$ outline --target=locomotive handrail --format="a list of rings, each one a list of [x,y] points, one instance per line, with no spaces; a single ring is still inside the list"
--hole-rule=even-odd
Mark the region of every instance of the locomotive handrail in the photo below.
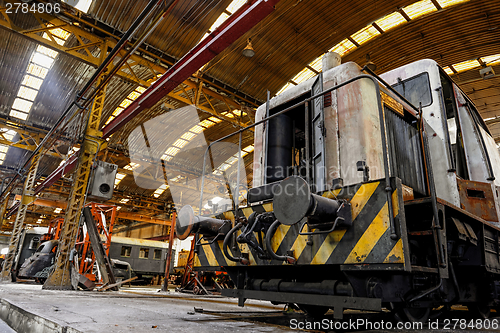
[[[203,191],[205,178],[205,174],[207,153],[214,144],[238,134],[240,135],[240,149],[241,147],[241,133],[247,130],[281,115],[326,94],[361,79],[368,79],[373,82],[376,90],[377,100],[377,105],[379,112],[381,136],[384,159],[384,169],[387,198],[389,212],[391,240],[392,238],[394,240],[398,238],[395,228],[394,216],[392,200],[392,189],[390,185],[390,179],[388,161],[388,155],[384,117],[382,106],[381,95],[379,83],[386,84],[381,78],[366,74],[361,74],[325,90],[320,93],[307,98],[285,109],[243,128],[216,140],[210,143],[207,147],[204,153],[200,198],[199,212],[201,212],[203,207]],[[237,217],[238,209],[235,204],[234,210],[236,211],[234,213]],[[239,186],[239,176],[237,180]],[[417,118],[419,115],[417,112]]]

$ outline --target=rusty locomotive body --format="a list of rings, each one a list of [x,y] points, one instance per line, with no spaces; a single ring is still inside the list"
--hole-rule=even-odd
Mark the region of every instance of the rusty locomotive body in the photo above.
[[[246,206],[235,204],[234,209],[206,216],[195,216],[192,208],[186,205],[179,213],[176,232],[181,239],[195,233],[195,267],[200,270],[225,269],[237,286],[222,293],[238,298],[242,306],[246,299],[268,300],[277,303],[295,303],[308,312],[317,314],[333,308],[335,318],[342,318],[343,309],[380,310],[384,307],[400,311],[407,320],[425,321],[431,309],[443,305],[464,304],[481,316],[487,316],[490,308],[497,305],[500,297],[500,242],[499,215],[500,155],[488,129],[470,100],[434,61],[424,60],[396,69],[380,77],[350,62],[327,70],[330,59],[326,57],[323,73],[269,100],[257,110],[254,132],[253,183],[246,196]],[[240,197],[239,176],[232,197]]]

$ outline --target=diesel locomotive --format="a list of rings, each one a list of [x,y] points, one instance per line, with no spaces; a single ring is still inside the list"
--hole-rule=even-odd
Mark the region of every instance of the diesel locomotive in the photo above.
[[[491,308],[497,306],[500,298],[500,240],[499,215],[500,157],[495,141],[471,100],[433,60],[423,60],[395,69],[380,76],[354,63],[339,64],[338,54],[327,54],[323,60],[323,73],[270,99],[257,109],[254,125],[236,132],[235,137],[245,131],[254,130],[253,185],[247,192],[245,205],[234,205],[232,210],[209,215],[196,215],[192,207],[186,205],[179,211],[176,232],[181,240],[194,234],[196,238],[194,267],[202,271],[224,269],[234,282],[236,288],[223,290],[224,295],[238,298],[241,307],[247,299],[267,300],[276,303],[292,303],[310,314],[317,315],[333,309],[335,318],[341,319],[344,309],[380,311],[385,308],[395,311],[406,320],[425,321],[433,308],[448,308],[456,304],[466,305],[476,316],[487,317]],[[232,196],[240,196],[239,183]]]

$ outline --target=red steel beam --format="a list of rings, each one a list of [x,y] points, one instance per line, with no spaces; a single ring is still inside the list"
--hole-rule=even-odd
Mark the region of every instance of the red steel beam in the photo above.
[[[248,2],[232,15],[217,29],[208,36],[165,72],[163,76],[154,83],[140,96],[135,100],[115,118],[107,125],[103,129],[103,138],[107,138],[138,114],[144,110],[153,106],[166,95],[173,90],[195,72],[225,49],[253,27],[268,15],[274,11],[274,6],[281,0],[254,0]]]
[[[192,49],[183,57],[166,71],[162,77],[153,84],[140,96],[107,125],[103,129],[103,138],[106,139],[122,127],[142,111],[153,106],[162,98],[191,76],[195,72],[229,46],[268,15],[274,11],[274,6],[281,0],[250,0],[232,15],[218,28]],[[35,194],[40,193],[44,188],[49,187],[66,174],[74,170],[77,160],[78,152],[70,157],[66,164],[57,168],[40,184],[34,190]],[[16,204],[8,211],[8,216],[14,214],[20,204]]]

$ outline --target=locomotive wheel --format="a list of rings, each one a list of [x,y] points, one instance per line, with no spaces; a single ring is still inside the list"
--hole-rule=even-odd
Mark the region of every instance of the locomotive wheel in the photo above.
[[[301,310],[310,316],[316,318],[324,316],[328,311],[330,307],[323,306],[304,304],[297,304],[300,310]]]
[[[430,308],[403,308],[402,310],[406,318],[411,322],[419,322],[424,323],[428,320],[431,310]]]
[[[491,313],[491,308],[488,304],[480,303],[472,303],[474,304],[467,305],[467,307],[469,311],[474,318],[485,319],[489,318]]]
[[[395,320],[399,321],[422,322],[422,323],[427,321],[431,312],[431,308],[417,308],[407,307],[402,303],[392,303],[392,312],[394,315]]]

